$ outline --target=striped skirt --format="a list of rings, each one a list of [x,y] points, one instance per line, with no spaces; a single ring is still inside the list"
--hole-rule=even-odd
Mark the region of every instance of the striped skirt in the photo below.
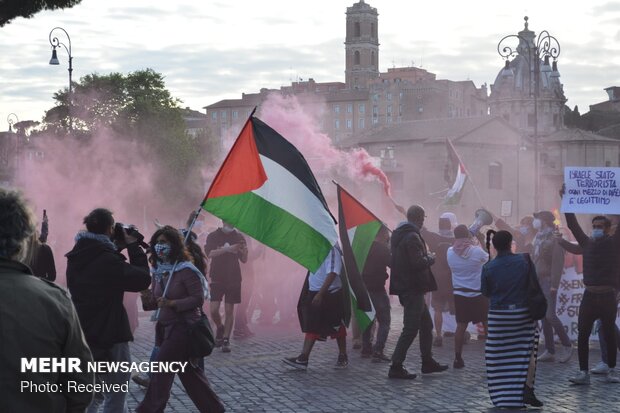
[[[530,316],[527,308],[506,310],[489,310],[488,319],[488,335],[485,347],[485,354],[489,394],[493,404],[498,407],[523,407],[523,396],[530,363],[533,356],[533,366],[535,370],[535,361],[537,356],[538,336],[537,324]]]

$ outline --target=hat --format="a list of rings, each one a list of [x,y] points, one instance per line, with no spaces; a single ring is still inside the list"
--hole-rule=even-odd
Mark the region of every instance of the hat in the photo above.
[[[451,228],[455,228],[458,224],[457,219],[455,214],[451,212],[446,212],[442,214],[441,213],[440,219],[446,218],[450,221],[451,227]]]
[[[551,224],[555,221],[555,217],[552,212],[548,211],[539,211],[541,212],[534,213],[533,216],[538,219],[547,223]]]
[[[457,226],[454,230],[454,235],[455,239],[464,238],[470,238],[472,235],[469,230],[465,225],[462,224]]]

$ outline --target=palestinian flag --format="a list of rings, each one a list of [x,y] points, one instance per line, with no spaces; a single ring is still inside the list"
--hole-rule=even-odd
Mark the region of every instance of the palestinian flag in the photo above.
[[[452,186],[448,191],[444,199],[444,204],[449,205],[457,204],[460,200],[462,192],[468,176],[467,171],[450,140],[446,139],[449,162],[448,168],[452,170],[456,169],[456,175],[455,180]]]
[[[203,201],[202,208],[232,225],[257,240],[289,257],[312,272],[316,271],[338,239],[334,219],[329,210],[318,184],[302,154],[289,142],[270,127],[251,115],[220,168]]]
[[[351,301],[355,316],[361,331],[369,327],[375,317],[375,311],[361,276],[371,247],[383,223],[358,201],[339,185],[337,185],[339,208],[339,229],[343,252],[348,284],[351,295]]]

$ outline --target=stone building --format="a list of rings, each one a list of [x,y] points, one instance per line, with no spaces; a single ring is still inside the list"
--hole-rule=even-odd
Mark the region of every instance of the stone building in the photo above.
[[[220,138],[231,132],[236,133],[252,109],[260,106],[270,93],[279,93],[283,95],[294,95],[306,104],[324,105],[325,114],[321,129],[337,143],[365,133],[370,129],[412,120],[481,116],[488,113],[486,84],[478,89],[471,81],[457,81],[436,79],[436,75],[418,67],[389,68],[386,72],[379,72],[378,61],[379,57],[378,14],[375,8],[361,0],[346,10],[345,43],[345,82],[317,82],[313,79],[295,82],[277,89],[261,89],[259,93],[243,93],[241,99],[226,99],[204,107],[208,116],[207,122],[213,133]]]

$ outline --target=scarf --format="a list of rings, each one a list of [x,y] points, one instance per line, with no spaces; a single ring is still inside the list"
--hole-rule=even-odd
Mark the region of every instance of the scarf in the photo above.
[[[86,231],[81,231],[76,234],[74,239],[76,243],[82,239],[90,239],[98,241],[102,243],[107,247],[108,247],[117,253],[118,250],[115,244],[111,241],[110,237],[104,234],[99,234]]]
[[[201,282],[203,292],[203,296],[206,300],[210,300],[210,292],[208,284],[206,278],[194,264],[188,261],[182,261],[175,264],[167,262],[158,262],[157,267],[152,267],[151,272],[155,281],[159,283],[162,282],[164,276],[172,273],[173,269],[175,273],[184,269],[189,269],[193,271],[198,277]]]
[[[452,247],[453,251],[459,256],[465,259],[469,258],[470,248],[477,246],[479,244],[475,238],[458,238],[457,240],[456,238]]]

